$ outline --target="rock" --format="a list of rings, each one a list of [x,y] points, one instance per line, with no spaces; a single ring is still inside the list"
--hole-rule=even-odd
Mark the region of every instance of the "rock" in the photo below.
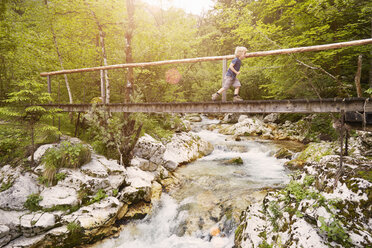
[[[130,206],[128,212],[126,213],[124,218],[133,220],[134,219],[142,219],[148,214],[151,212],[152,204],[150,203],[140,202]]]
[[[201,115],[195,114],[191,115],[186,116],[186,119],[191,122],[201,122],[202,120],[203,119],[199,116]]]
[[[161,197],[162,191],[162,185],[155,181],[152,183],[152,187],[151,192],[152,192],[151,197],[151,201],[152,203],[156,201],[159,201]]]
[[[223,119],[222,123],[229,123],[227,124],[237,123],[240,115],[238,113],[234,113],[232,114],[226,114]]]
[[[210,235],[212,236],[216,236],[220,234],[220,231],[218,227],[213,227],[210,231]]]
[[[284,148],[280,148],[275,154],[275,157],[279,159],[292,159],[292,155],[293,155],[288,149]]]
[[[53,214],[47,213],[33,213],[26,215],[22,216],[20,220],[21,230],[23,234],[23,236],[28,237],[32,237],[41,234],[54,227],[56,222],[55,221],[55,217]]]
[[[72,188],[56,185],[58,186],[50,187],[52,188],[47,188],[43,191],[41,192],[40,196],[42,197],[42,201],[40,201],[39,205],[44,208],[50,208],[58,206],[76,206],[81,203],[80,202],[79,198],[78,200],[78,195],[76,190]]]
[[[27,213],[23,211],[8,211],[0,210],[0,216],[1,216],[0,220],[0,224],[1,226],[5,226],[9,228],[9,234],[12,240],[13,239],[20,236],[21,236],[20,221],[21,216],[25,215]]]
[[[0,225],[0,247],[2,247],[6,244],[11,240],[10,230],[9,227],[8,227],[4,225]]]
[[[60,169],[59,173],[65,173],[67,177],[63,180],[58,182],[57,186],[72,188],[76,190],[76,191],[80,191],[82,190],[88,192],[96,193],[99,189],[103,189],[109,187],[111,183],[108,178],[112,178],[111,176],[104,178],[91,177],[81,172],[80,170],[70,169],[62,168],[64,169]],[[124,180],[125,180],[125,173],[118,177]]]
[[[151,173],[143,171],[138,168],[134,167],[128,167],[127,170],[127,181],[131,186],[125,187],[123,191],[119,193],[119,199],[123,201],[128,204],[136,203],[142,201],[151,202],[151,192],[152,182],[154,179],[154,175]]]
[[[131,166],[133,166],[139,168],[144,171],[148,171],[152,172],[157,170],[158,165],[154,163],[149,161],[149,160],[137,157],[136,157],[131,160]]]
[[[160,165],[164,163],[163,156],[164,153],[166,149],[164,145],[159,141],[156,140],[146,133],[144,136],[140,137],[133,151],[134,156],[138,156],[137,157],[146,159],[156,164],[160,164]]]
[[[265,117],[263,121],[265,122],[263,123],[276,123],[278,121],[279,115],[276,113],[272,113],[266,116]]]
[[[77,211],[71,214],[62,217],[62,221],[66,223],[72,223],[70,222],[80,223],[81,227],[85,229],[84,235],[87,236],[95,235],[98,231],[100,229],[106,226],[111,226],[115,222],[116,218],[115,218],[117,214],[123,205],[124,204],[114,197],[108,197],[103,199],[99,202],[94,203],[90,205],[81,208]]]
[[[31,237],[23,237],[23,236],[14,240],[13,240],[5,246],[3,247],[6,248],[21,248],[36,247],[38,247],[34,245],[40,242],[45,238],[46,234],[42,234],[42,235]]]
[[[92,177],[106,178],[108,175],[108,173],[106,167],[101,163],[97,160],[91,160],[90,162],[80,167],[81,172],[82,172]]]
[[[26,175],[22,175],[16,174],[20,176],[15,178],[13,185],[8,189],[0,193],[0,209],[9,210],[16,210],[20,211],[25,209],[24,205],[29,195],[38,193],[38,186],[36,183],[35,177],[29,173],[24,174]]]
[[[237,158],[233,158],[223,162],[225,163],[223,164],[229,164],[242,165],[244,163],[241,157],[235,157]]]
[[[125,169],[124,166],[119,164],[116,160],[108,159],[102,156],[100,156],[94,155],[93,157],[92,155],[92,160],[97,159],[105,168],[108,174],[109,173],[111,175],[120,175],[123,173],[125,173]]]
[[[241,122],[248,118],[250,118],[246,115],[240,115],[238,119],[238,122]]]
[[[163,166],[171,171],[173,171],[178,165],[178,164],[190,162],[202,156],[210,154],[213,150],[213,146],[208,142],[201,140],[198,136],[186,133],[182,133],[178,134],[175,134],[172,138],[170,142],[166,144],[166,150],[163,157],[166,162]]]
[[[55,148],[59,145],[57,144],[45,144],[47,145],[43,145],[38,148],[34,153],[34,160],[36,163],[40,162],[41,159],[44,154],[48,149],[53,148]],[[29,155],[28,160],[31,161],[31,156],[30,157]]]

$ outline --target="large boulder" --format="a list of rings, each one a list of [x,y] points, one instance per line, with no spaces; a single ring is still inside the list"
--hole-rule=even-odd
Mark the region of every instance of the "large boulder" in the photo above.
[[[29,195],[39,193],[38,185],[37,185],[35,176],[29,173],[26,173],[23,175],[17,172],[17,170],[11,170],[15,172],[14,178],[11,187],[4,191],[0,192],[0,209],[7,210],[15,210],[20,211],[25,209],[24,204],[26,202]]]
[[[187,163],[209,154],[214,150],[213,146],[209,142],[201,140],[198,136],[187,133],[181,133],[179,134],[175,134],[172,138],[170,142],[166,144],[166,150],[163,157],[166,162],[165,166],[168,170],[172,171],[179,165],[177,164]]]

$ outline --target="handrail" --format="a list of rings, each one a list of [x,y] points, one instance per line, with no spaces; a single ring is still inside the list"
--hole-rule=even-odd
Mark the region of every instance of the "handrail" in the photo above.
[[[232,55],[226,55],[224,56],[204,57],[184,59],[150,62],[137,63],[121,64],[105,66],[86,68],[64,70],[49,72],[45,72],[39,74],[43,77],[63,74],[69,74],[83,72],[95,71],[116,69],[123,68],[143,67],[150,66],[155,66],[171,64],[193,63],[197,62],[212,61],[233,59],[236,56]],[[352,41],[321,45],[303,47],[283,49],[275,50],[254,52],[246,54],[246,58],[253,57],[257,57],[275,55],[296,53],[325,50],[341,48],[346,47],[363,45],[372,44],[372,38],[368,38],[370,39],[365,39]]]

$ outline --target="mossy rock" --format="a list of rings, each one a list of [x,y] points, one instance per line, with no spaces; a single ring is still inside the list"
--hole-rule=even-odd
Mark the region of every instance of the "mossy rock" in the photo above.
[[[292,154],[288,149],[284,148],[280,148],[275,154],[275,157],[279,159],[292,159]]]
[[[288,161],[283,165],[287,168],[291,170],[294,170],[301,169],[305,166],[306,162],[304,160],[298,159],[294,159],[289,161]]]
[[[230,164],[239,165],[243,165],[244,163],[242,158],[240,157],[235,157],[237,158],[233,158],[224,162],[224,164]]]

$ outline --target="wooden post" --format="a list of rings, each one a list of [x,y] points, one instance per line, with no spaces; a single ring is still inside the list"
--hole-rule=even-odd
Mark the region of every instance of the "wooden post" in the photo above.
[[[224,78],[227,71],[227,60],[225,59],[223,59],[222,77],[222,88],[224,83]],[[222,101],[225,102],[226,100],[226,92],[225,90],[222,94]]]
[[[51,94],[51,80],[49,74],[47,77],[48,91],[48,93]]]
[[[101,89],[101,95],[102,103],[105,104],[106,104],[106,93],[105,91],[106,89],[104,77],[104,71],[102,70],[100,70],[100,74],[101,86],[100,85]]]
[[[78,115],[75,127],[75,132],[74,137],[77,137],[78,133],[78,129],[80,118],[81,111],[80,113],[79,111]]]
[[[343,148],[344,130],[344,126],[345,114],[344,110],[341,110],[340,131],[340,160],[339,164],[340,164],[339,168],[335,175],[334,189],[335,188],[337,187],[337,183],[342,174],[343,166]]]
[[[355,78],[355,82],[357,94],[358,97],[362,97],[362,93],[360,81],[361,77],[362,61],[362,55],[359,55],[358,58],[358,65],[356,74]]]

